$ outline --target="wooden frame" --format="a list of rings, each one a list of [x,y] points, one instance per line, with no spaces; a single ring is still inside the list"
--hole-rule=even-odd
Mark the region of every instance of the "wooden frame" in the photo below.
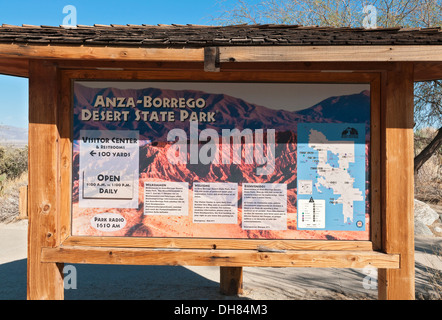
[[[378,170],[380,159],[379,139],[380,135],[380,89],[380,75],[375,73],[360,73],[356,74],[340,73],[329,73],[269,72],[251,73],[237,72],[210,73],[198,71],[177,72],[173,71],[133,71],[95,70],[62,70],[61,75],[63,92],[71,92],[71,81],[78,80],[92,80],[123,81],[127,80],[142,81],[193,81],[236,82],[273,82],[326,83],[368,83],[374,89],[371,96],[372,104],[371,120],[372,126],[372,143],[371,162],[374,166],[371,190],[374,205],[372,207],[371,217],[375,222],[375,228],[370,227],[371,237],[375,241],[341,241],[319,240],[274,240],[240,239],[160,238],[93,237],[83,236],[70,236],[70,215],[70,203],[64,202],[71,198],[65,189],[63,196],[62,222],[61,228],[68,231],[63,240],[63,245],[73,245],[78,246],[89,245],[101,247],[133,247],[156,248],[207,249],[257,249],[260,245],[276,249],[296,250],[308,248],[312,250],[354,250],[368,251],[375,250],[380,247],[380,226],[378,222],[380,218],[379,196],[380,182],[380,177],[375,174]],[[62,139],[62,143],[66,144],[61,155],[62,159],[73,159],[70,152],[72,148],[70,139]],[[63,125],[67,132],[71,132],[72,117],[62,117]],[[62,106],[72,106],[72,97],[63,94]],[[62,184],[66,186],[72,172],[65,171],[62,177]]]
[[[404,62],[412,60],[425,62],[442,61],[442,45],[359,45],[324,45],[322,46],[231,46],[219,47],[219,62],[256,62],[260,61],[271,62],[307,61],[312,62],[339,61]],[[123,61],[141,61],[145,60],[156,61],[195,61],[204,62],[204,48],[153,48],[106,46],[71,45],[11,44],[0,44],[0,57],[34,59],[71,59]]]
[[[253,62],[244,63],[238,62],[224,62],[219,64],[225,70],[229,70],[232,64],[237,71],[241,66],[248,70],[252,64],[257,70],[285,70],[302,69],[306,72],[317,72],[329,70],[343,71],[348,70],[352,70],[352,72],[359,70],[372,72],[391,69],[391,63],[383,61],[374,63],[372,62],[322,62],[299,61],[289,62],[286,61],[277,63]],[[181,68],[182,63],[178,62],[128,61],[122,63],[116,60],[97,61],[85,60],[80,61],[76,60],[57,60],[57,64],[63,68],[110,68],[121,69],[122,64],[125,70],[133,70],[146,68],[149,65],[157,67],[161,66],[166,69],[172,68],[177,70]],[[427,81],[442,79],[442,63],[431,61],[414,62],[414,81]],[[0,74],[22,77],[29,77],[29,59],[13,58],[0,58]],[[186,65],[192,64],[200,69],[204,62],[197,61],[188,63]]]
[[[87,68],[80,70],[75,68],[75,63],[64,69],[55,61],[29,60],[30,90],[29,193],[28,299],[63,299],[62,263],[154,264],[167,265],[203,265],[222,266],[222,291],[230,291],[228,284],[236,283],[234,290],[240,290],[241,266],[278,266],[359,268],[369,265],[380,269],[379,297],[387,299],[410,299],[414,289],[414,259],[412,211],[413,202],[412,146],[412,93],[413,63],[394,63],[375,72],[305,72],[305,70],[275,71],[270,67],[264,71],[249,69],[204,73],[199,65],[193,65],[187,70],[163,70],[160,66],[147,70],[99,70]],[[371,241],[259,240],[149,238],[70,237],[71,167],[71,79],[132,80],[231,81],[351,82],[370,83],[372,87],[371,192]],[[259,252],[258,245],[280,250],[280,252]],[[405,216],[405,228],[397,228],[399,221],[403,221],[402,212]],[[46,147],[43,152],[39,147],[43,142]]]

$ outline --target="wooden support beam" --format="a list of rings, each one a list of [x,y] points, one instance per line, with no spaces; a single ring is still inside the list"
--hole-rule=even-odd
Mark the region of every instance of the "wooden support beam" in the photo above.
[[[427,46],[413,45],[401,45],[391,46],[379,45],[377,46],[242,46],[214,47],[209,49],[219,50],[219,63],[232,62],[367,62],[393,62],[401,61],[442,62],[442,45]],[[172,61],[205,62],[204,48],[131,48],[103,46],[88,46],[25,44],[0,44],[0,58],[41,59],[53,59],[68,60],[72,59],[89,60],[126,61]]]
[[[413,137],[413,63],[402,63],[397,65],[397,70],[387,72],[383,79],[383,97],[382,106],[383,112],[382,131],[383,135],[382,152],[382,175],[383,179],[382,188],[382,251],[389,254],[400,254],[401,259],[400,268],[395,270],[385,269],[379,270],[378,288],[380,299],[398,300],[415,299],[415,270],[414,247],[414,184],[413,159],[414,155],[413,148],[414,144]]]
[[[193,62],[197,61],[204,62],[204,48],[185,48],[181,49],[167,48],[134,48],[95,46],[80,46],[46,45],[0,44],[0,57],[7,58],[47,59],[69,59],[92,60],[105,60],[134,61],[138,60],[163,61],[186,61]]]
[[[163,70],[161,71],[173,70],[177,71],[196,70],[201,71],[204,67],[204,61],[189,62],[177,61],[157,61],[135,60],[128,61],[114,60],[84,60],[71,59],[67,60],[57,60],[60,69],[72,69],[79,70],[84,69],[107,70],[121,70],[121,69],[134,71],[137,70]]]
[[[44,61],[30,61],[29,100],[29,222],[28,230],[27,291],[27,299],[63,299],[64,294],[63,283],[62,265],[55,262],[49,263],[42,263],[41,248],[58,246],[60,242],[58,226],[59,206],[58,198],[59,190],[59,167],[58,148],[59,134],[57,128],[57,112],[58,86],[57,69],[54,64]]]
[[[13,76],[24,77],[28,77],[29,73],[29,61],[28,59],[10,58],[0,58],[0,74]]]
[[[220,47],[220,62],[303,62],[325,62],[329,61],[342,62],[383,62],[406,61],[442,61],[442,46],[420,46],[416,45],[402,46],[380,46],[270,46],[266,47],[262,46],[226,47]]]
[[[415,63],[414,64],[414,81],[418,82],[421,81],[442,80],[442,62],[417,62]]]
[[[238,295],[243,293],[243,267],[226,267],[220,266],[220,292],[227,296],[233,296]]]
[[[261,246],[265,246],[269,248],[283,250],[305,250],[312,251],[316,250],[357,251],[373,251],[373,245],[371,241],[341,241],[319,240],[274,240],[252,239],[236,239],[233,241],[230,239],[209,239],[187,238],[150,238],[116,237],[103,237],[69,236],[62,244],[66,246],[112,247],[131,247],[150,248],[155,247],[164,248],[189,249],[194,248],[207,249],[211,249],[215,248],[219,250],[228,249],[251,249],[256,250]]]
[[[219,48],[217,47],[207,47],[205,48],[204,49],[204,70],[207,72],[218,72],[220,71],[219,62]]]
[[[299,61],[283,62],[285,61],[278,61],[274,62],[223,62],[221,66],[223,71],[249,71],[252,69],[257,72],[268,71],[275,72],[279,72],[283,71],[288,72],[295,72],[328,73],[347,72],[345,73],[358,72],[365,73],[382,72],[391,68],[391,63],[387,62],[366,62],[356,61],[349,62],[343,61],[337,62],[331,61],[321,62]]]
[[[259,252],[255,250],[213,250],[191,249],[160,249],[124,248],[71,247],[62,246],[55,248],[42,248],[42,261],[50,263],[60,262],[73,263],[102,264],[154,265],[182,265],[197,266],[264,267],[308,267],[327,268],[331,267],[340,268],[363,268],[367,266],[382,268],[399,268],[399,255],[374,252],[334,251],[286,251],[281,253],[269,252]]]
[[[28,187],[27,185],[25,186],[20,187],[19,192],[19,214],[18,219],[27,219],[28,217]]]

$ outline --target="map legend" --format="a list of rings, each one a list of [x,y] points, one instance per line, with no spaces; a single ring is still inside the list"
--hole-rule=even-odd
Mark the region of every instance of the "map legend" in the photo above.
[[[300,216],[302,218],[298,222],[298,227],[308,229],[325,229],[325,200],[315,200],[312,198],[309,200],[304,199],[298,201],[298,220]]]

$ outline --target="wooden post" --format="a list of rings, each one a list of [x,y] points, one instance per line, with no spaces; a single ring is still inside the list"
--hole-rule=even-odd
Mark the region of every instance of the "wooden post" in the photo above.
[[[29,210],[27,280],[27,299],[64,299],[62,264],[41,262],[41,252],[43,247],[56,247],[59,243],[58,217],[59,213],[59,165],[58,148],[59,134],[57,128],[58,87],[57,68],[53,63],[44,61],[32,60],[29,65],[29,199]]]
[[[414,203],[413,140],[413,85],[413,63],[399,63],[395,71],[388,71],[383,79],[383,102],[382,131],[383,135],[382,156],[382,250],[387,253],[393,253],[400,254],[400,269],[380,269],[378,273],[378,299],[401,300],[415,299],[415,272],[414,249]]]
[[[238,295],[243,293],[243,267],[220,267],[220,289],[221,293],[225,295],[230,296]]]
[[[19,215],[18,219],[22,220],[23,219],[27,219],[28,217],[28,187],[27,185],[25,186],[20,187],[19,192]]]

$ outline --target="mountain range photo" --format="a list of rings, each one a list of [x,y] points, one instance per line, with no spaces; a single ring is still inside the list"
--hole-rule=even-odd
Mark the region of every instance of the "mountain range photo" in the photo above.
[[[132,89],[119,89],[114,87],[92,88],[76,83],[74,99],[73,198],[73,232],[77,235],[110,235],[114,236],[175,237],[267,238],[300,239],[367,239],[369,230],[361,232],[329,231],[306,231],[296,230],[297,123],[366,123],[366,159],[369,159],[370,131],[370,90],[365,90],[355,94],[330,97],[314,105],[301,110],[291,111],[286,109],[276,110],[248,102],[242,99],[225,94],[213,94],[197,90],[177,90],[154,88]],[[88,222],[92,216],[110,209],[78,208],[79,158],[79,145],[77,141],[81,130],[138,130],[140,139],[139,166],[139,209],[116,209],[127,220],[126,227],[112,234],[94,230]],[[168,160],[168,151],[173,143],[167,140],[168,133],[174,129],[182,129],[190,137],[189,121],[141,121],[135,121],[134,110],[148,110],[138,106],[134,108],[94,107],[98,96],[114,99],[120,97],[133,97],[133,101],[141,101],[147,96],[153,99],[181,99],[195,101],[202,98],[205,102],[205,107],[201,109],[196,108],[188,111],[214,113],[215,122],[198,122],[198,132],[211,128],[220,135],[218,144],[221,153],[221,133],[223,129],[253,130],[262,129],[264,133],[263,153],[274,152],[275,170],[269,174],[260,176],[255,173],[259,163],[245,163],[245,159],[240,163],[226,163],[192,164],[188,161],[180,164],[171,164]],[[147,216],[143,214],[143,194],[144,183],[150,181],[162,181],[189,182],[191,196],[193,182],[230,182],[239,184],[238,213],[238,224],[236,225],[199,224],[192,223],[191,217]],[[243,183],[275,183],[287,185],[287,230],[282,231],[262,230],[242,230],[241,225],[241,187]],[[92,111],[128,111],[127,121],[81,121],[81,114],[84,109]],[[275,130],[275,145],[273,151],[268,149],[266,130]],[[151,107],[149,111],[180,111],[172,109]],[[369,173],[368,160],[366,160],[366,168],[367,178]],[[369,219],[369,204],[367,200],[367,219]],[[229,150],[232,155],[234,147],[232,143]],[[205,143],[200,141],[199,145],[200,149]],[[244,157],[244,141],[242,153]]]

